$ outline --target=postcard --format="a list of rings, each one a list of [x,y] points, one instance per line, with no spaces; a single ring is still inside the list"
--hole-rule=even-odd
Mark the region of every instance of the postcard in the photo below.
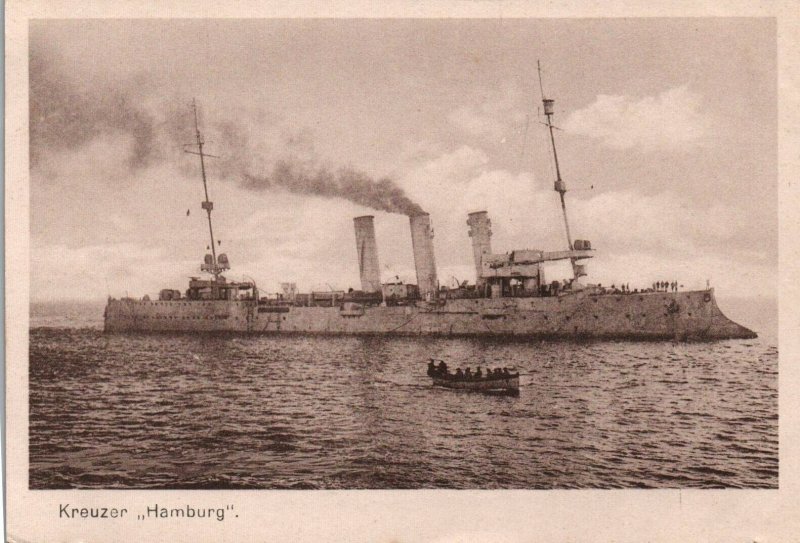
[[[8,542],[65,541],[352,541],[396,543],[579,541],[796,541],[800,530],[797,484],[797,243],[798,18],[790,2],[757,6],[702,3],[689,9],[661,3],[479,3],[287,5],[225,2],[55,3],[14,1],[6,9],[6,432]]]

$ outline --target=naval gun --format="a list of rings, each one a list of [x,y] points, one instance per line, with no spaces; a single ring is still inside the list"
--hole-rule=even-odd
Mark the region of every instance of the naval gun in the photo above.
[[[482,254],[479,284],[483,285],[488,295],[493,298],[508,296],[539,296],[549,294],[551,286],[546,282],[544,263],[569,260],[575,274],[573,281],[586,274],[585,265],[575,262],[593,257],[591,244],[584,240],[575,240],[575,249],[558,251],[526,250],[515,250],[505,254]]]

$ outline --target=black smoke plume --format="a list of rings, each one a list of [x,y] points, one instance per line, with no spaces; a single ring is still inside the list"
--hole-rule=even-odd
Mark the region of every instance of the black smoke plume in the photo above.
[[[382,211],[411,215],[424,213],[423,209],[409,198],[391,179],[385,178],[375,180],[363,173],[351,168],[341,168],[335,171],[322,168],[310,170],[300,165],[284,160],[278,160],[269,176],[259,176],[243,173],[244,187],[261,190],[279,187],[297,193],[314,195],[331,198],[335,197],[344,198],[354,203]]]
[[[40,39],[32,32],[30,42],[29,70],[30,110],[30,168],[34,168],[52,151],[83,152],[82,147],[98,138],[123,135],[129,136],[132,143],[124,162],[132,172],[167,161],[180,165],[183,145],[194,141],[194,126],[188,100],[152,99],[164,92],[160,85],[144,76],[135,80],[100,85],[82,80],[79,74],[67,73],[66,63],[54,47]],[[242,186],[254,190],[281,189],[296,193],[331,198],[341,198],[376,210],[411,215],[423,213],[422,208],[411,200],[395,182],[388,178],[376,179],[351,167],[333,169],[318,165],[307,157],[296,158],[297,134],[264,146],[258,139],[259,130],[247,129],[258,123],[251,118],[238,121],[230,117],[203,124],[201,116],[201,129],[215,140],[223,158],[208,165],[224,178],[239,180]],[[309,131],[299,130],[300,142],[310,139]],[[260,122],[270,117],[262,112]],[[304,146],[313,147],[313,143],[305,142]],[[267,147],[271,158],[266,159]]]
[[[29,81],[30,161],[33,168],[49,150],[59,151],[75,149],[97,138],[114,133],[123,133],[131,136],[133,144],[127,159],[130,167],[135,168],[146,166],[150,164],[157,149],[153,144],[156,136],[155,120],[149,112],[136,105],[136,100],[129,93],[117,88],[90,85],[84,88],[73,78],[67,76],[56,60],[53,50],[31,37],[29,53]]]

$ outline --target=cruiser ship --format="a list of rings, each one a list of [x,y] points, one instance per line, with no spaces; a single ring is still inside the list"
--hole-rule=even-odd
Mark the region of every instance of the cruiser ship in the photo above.
[[[284,333],[467,336],[498,336],[538,339],[714,340],[757,337],[754,332],[728,319],[717,306],[713,289],[678,292],[677,283],[632,291],[584,283],[587,260],[595,256],[590,241],[571,239],[565,201],[566,186],[560,175],[552,122],[554,101],[541,96],[550,138],[555,166],[554,190],[559,195],[567,241],[565,250],[551,251],[529,249],[493,254],[491,222],[486,211],[471,212],[466,219],[472,248],[476,280],[451,289],[439,286],[429,214],[422,213],[408,216],[417,283],[381,282],[373,215],[353,219],[361,286],[359,290],[299,293],[294,283],[281,283],[282,293],[262,297],[254,281],[229,281],[223,274],[231,268],[227,254],[217,254],[212,221],[213,202],[209,201],[203,138],[198,126],[196,105],[194,112],[197,151],[188,151],[199,156],[205,198],[201,205],[207,216],[210,244],[200,269],[204,277],[191,277],[187,290],[162,289],[156,299],[126,297],[119,299],[109,297],[103,318],[106,332],[168,332],[280,334]],[[545,264],[557,261],[569,261],[573,277],[562,281],[547,281]]]

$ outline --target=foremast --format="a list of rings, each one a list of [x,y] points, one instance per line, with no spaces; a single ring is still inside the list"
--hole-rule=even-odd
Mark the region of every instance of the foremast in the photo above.
[[[209,198],[207,178],[205,166],[205,157],[215,157],[204,153],[203,147],[205,142],[199,128],[198,115],[196,102],[193,98],[192,105],[195,127],[196,143],[187,145],[197,146],[198,151],[185,149],[187,153],[199,155],[200,159],[201,173],[204,191],[205,200],[201,203],[201,208],[206,211],[209,231],[211,255],[206,255],[205,263],[201,266],[201,270],[212,274],[215,280],[219,279],[220,274],[227,268],[226,263],[218,261],[216,250],[216,244],[213,230],[212,217],[213,203]],[[223,260],[227,261],[227,257]]]

